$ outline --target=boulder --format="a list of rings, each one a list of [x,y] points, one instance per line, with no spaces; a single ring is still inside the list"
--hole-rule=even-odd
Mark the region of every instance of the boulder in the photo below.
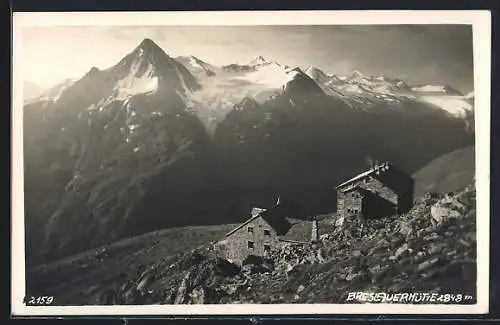
[[[329,240],[330,238],[330,234],[323,234],[321,235],[320,236],[320,240],[322,241]]]
[[[228,260],[220,258],[216,258],[218,259],[215,259],[216,270],[218,275],[232,277],[240,273],[241,268],[237,265],[228,261]]]
[[[431,207],[431,215],[435,221],[440,222],[447,219],[448,218],[459,218],[460,216],[460,212],[453,209],[453,208],[441,205],[435,205]]]
[[[243,266],[241,270],[244,274],[253,274],[270,273],[271,271],[272,270],[262,265],[247,264]]]
[[[206,294],[205,290],[203,286],[199,286],[195,288],[194,288],[190,294],[190,303],[193,304],[204,304],[206,300]]]
[[[352,252],[352,256],[356,257],[360,257],[362,255],[361,251],[357,250],[355,250]]]
[[[361,281],[365,279],[367,275],[365,272],[359,272],[355,273],[349,273],[345,278],[346,281],[354,282],[355,281]]]
[[[405,221],[400,221],[399,224],[399,231],[402,235],[406,236],[410,235],[413,229],[409,222]]]
[[[405,243],[397,249],[394,255],[394,259],[397,259],[402,255],[407,252],[409,248],[407,243]]]
[[[423,262],[418,265],[417,270],[419,271],[423,271],[427,269],[436,264],[439,260],[440,259],[436,257],[436,258],[431,259]]]
[[[339,217],[335,222],[335,226],[338,227],[342,227],[344,224],[344,219],[343,217]]]
[[[458,218],[465,214],[466,208],[464,204],[457,200],[457,198],[450,195],[448,195],[443,198],[434,204],[431,208],[431,215],[436,222],[440,223],[450,218]]]

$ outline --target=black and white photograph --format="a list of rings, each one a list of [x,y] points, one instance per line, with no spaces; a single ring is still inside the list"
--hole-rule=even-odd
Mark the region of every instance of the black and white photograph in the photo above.
[[[153,13],[21,14],[14,16],[13,125],[14,150],[13,211],[13,304],[19,314],[165,314],[228,313],[299,313],[428,312],[487,312],[488,291],[489,175],[489,14],[465,11],[458,13],[399,13],[340,13],[330,12]]]

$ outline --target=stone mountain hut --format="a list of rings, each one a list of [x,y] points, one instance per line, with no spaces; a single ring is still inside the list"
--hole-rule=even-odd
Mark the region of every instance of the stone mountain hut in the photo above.
[[[397,169],[386,162],[381,164],[376,164],[367,170],[337,186],[337,213],[340,219],[344,219],[356,215],[360,215],[366,218],[374,218],[408,212],[413,205],[413,197],[414,181],[412,177]]]
[[[236,264],[241,264],[250,255],[261,257],[267,257],[273,249],[287,245],[306,245],[311,244],[312,222],[303,220],[295,220],[291,218],[294,214],[293,206],[285,204],[280,204],[279,199],[277,204],[271,208],[267,209],[259,208],[253,208],[249,219],[244,222],[234,229],[226,234],[225,238],[218,243],[223,247],[225,258]]]

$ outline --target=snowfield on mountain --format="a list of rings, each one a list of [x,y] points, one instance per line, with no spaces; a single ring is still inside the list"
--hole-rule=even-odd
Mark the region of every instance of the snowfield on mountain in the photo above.
[[[193,74],[198,75],[203,88],[192,94],[192,99],[196,108],[206,121],[212,122],[221,119],[233,106],[246,97],[255,97],[259,103],[266,101],[274,94],[283,90],[290,81],[298,74],[306,74],[328,95],[340,98],[350,107],[367,109],[381,103],[391,106],[396,106],[403,101],[416,101],[429,104],[430,107],[443,110],[458,118],[465,118],[472,113],[473,107],[469,100],[473,94],[463,95],[449,86],[443,85],[410,86],[404,81],[383,76],[367,76],[357,70],[347,76],[339,76],[328,74],[316,67],[311,66],[303,71],[298,67],[292,68],[284,64],[268,60],[260,55],[243,66],[250,67],[236,72],[226,72],[196,58],[197,62],[203,62],[203,71],[219,71],[216,78],[207,78],[211,74],[199,75],[199,64],[190,61],[187,67]],[[203,109],[208,107],[208,111]]]

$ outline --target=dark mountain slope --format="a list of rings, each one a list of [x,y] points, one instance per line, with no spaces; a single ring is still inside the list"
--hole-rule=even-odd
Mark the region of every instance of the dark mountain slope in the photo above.
[[[240,197],[247,198],[243,201],[269,205],[269,198],[274,198],[279,193],[303,205],[305,214],[310,215],[335,211],[335,186],[366,168],[367,158],[390,161],[410,175],[431,160],[447,152],[472,144],[475,137],[465,129],[463,120],[453,119],[419,102],[409,102],[399,106],[376,109],[366,112],[353,109],[340,100],[304,89],[291,92],[285,91],[261,105],[247,98],[231,112],[219,125],[213,138],[218,157]]]
[[[197,200],[197,186],[209,204],[218,197],[224,198],[223,194],[211,190],[214,172],[210,162],[209,139],[201,122],[187,111],[183,96],[199,87],[195,79],[184,67],[168,56],[150,40],[144,40],[139,46],[116,65],[104,71],[93,69],[81,79],[69,85],[59,96],[25,106],[25,148],[27,244],[28,261],[35,264],[38,259],[49,259],[73,253],[142,232],[177,225],[179,220],[172,219],[168,211],[169,202],[178,202],[179,197],[190,200]],[[192,186],[186,194],[186,187],[170,181],[173,174],[197,175],[205,178]],[[187,204],[176,209],[176,216],[191,222],[193,216]],[[142,198],[161,197],[163,204],[152,211]],[[199,202],[202,212],[204,204]]]
[[[474,181],[475,169],[475,146],[470,146],[465,148],[454,151],[439,157],[435,159],[422,168],[413,175],[415,179],[415,195],[422,195],[427,192],[443,192],[455,191]]]

